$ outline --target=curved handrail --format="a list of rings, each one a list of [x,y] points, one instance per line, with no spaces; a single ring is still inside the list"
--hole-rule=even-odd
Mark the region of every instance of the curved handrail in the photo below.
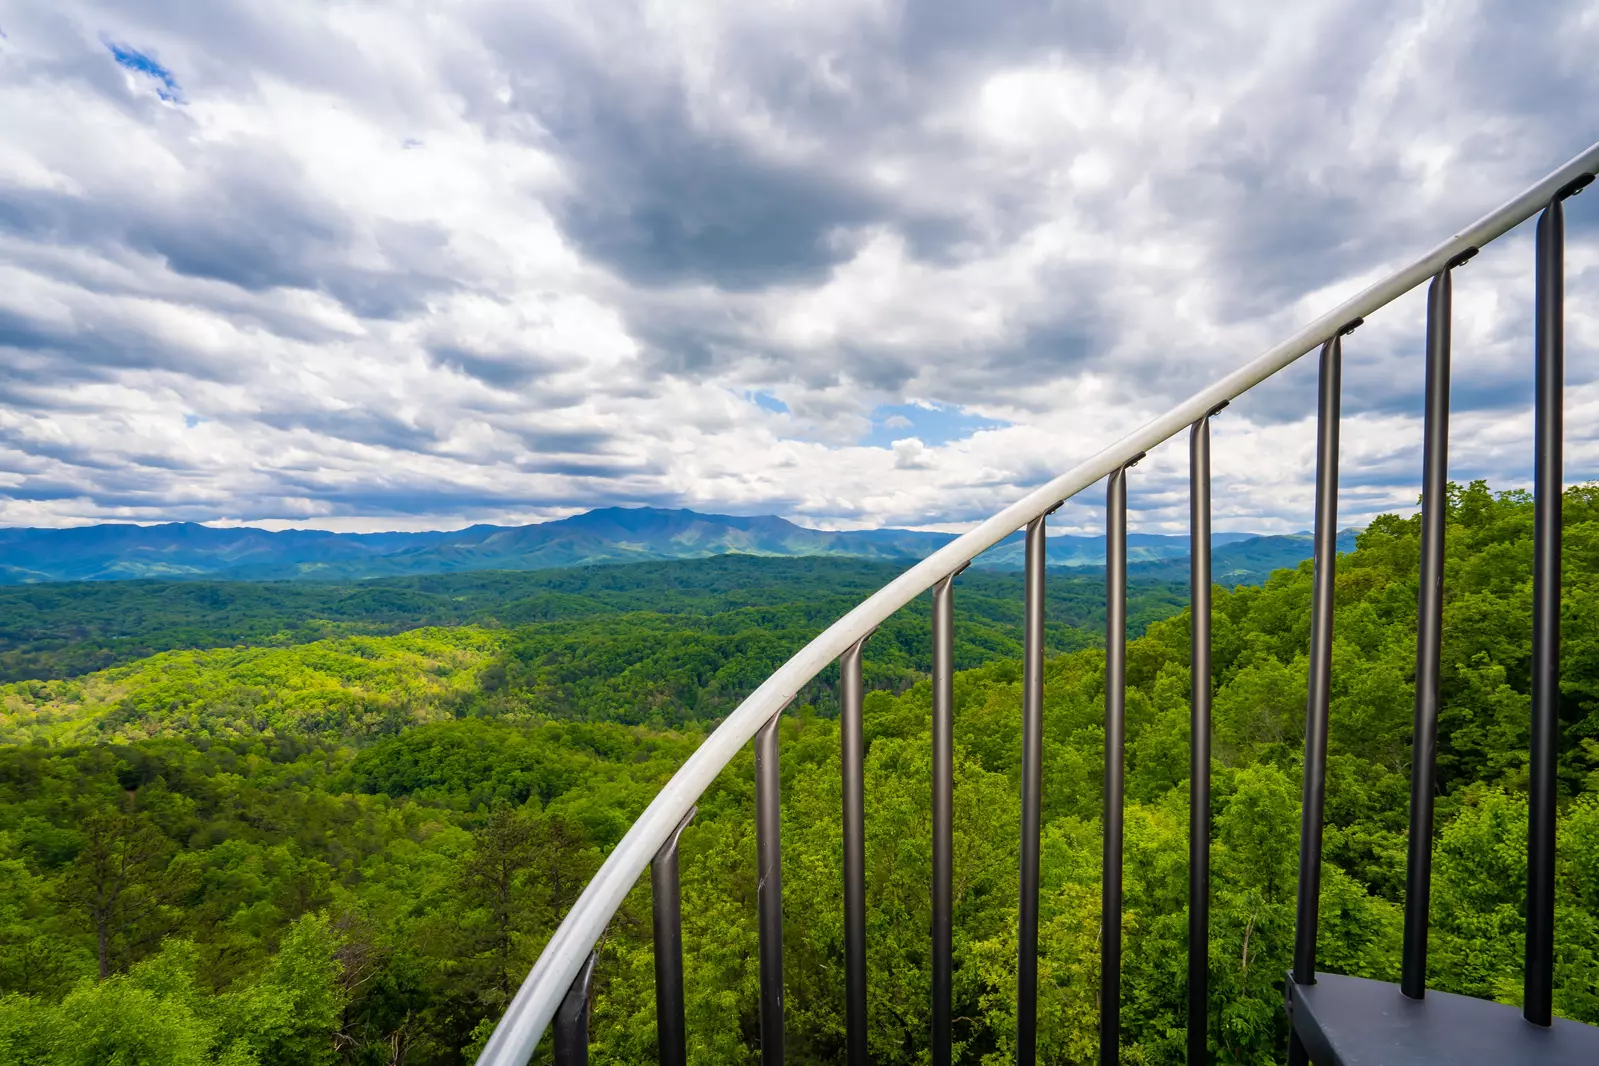
[[[824,668],[907,603],[999,541],[1274,374],[1458,260],[1525,221],[1570,186],[1599,170],[1598,142],[1514,198],[1409,264],[1363,290],[1249,363],[1027,495],[921,561],[851,610],[784,663],[721,723],[668,782],[602,864],[535,963],[479,1057],[477,1066],[525,1066],[560,1002],[618,907],[661,847],[708,786],[744,745]]]

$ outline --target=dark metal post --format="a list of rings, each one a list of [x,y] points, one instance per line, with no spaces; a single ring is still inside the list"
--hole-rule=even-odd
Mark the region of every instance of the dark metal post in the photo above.
[[[1210,859],[1211,629],[1212,618],[1210,414],[1192,425],[1190,442],[1191,612],[1191,717],[1187,1040],[1188,1066],[1200,1066],[1208,1060],[1208,963]]]
[[[931,1049],[933,1066],[950,1066],[952,1055],[952,987],[953,749],[953,574],[934,586],[932,618],[932,811],[933,829],[932,852],[932,992]]]
[[[1022,800],[1018,940],[1017,1066],[1033,1066],[1036,1058],[1037,958],[1041,813],[1043,705],[1045,518],[1041,516],[1026,525],[1025,553]]]
[[[758,863],[757,903],[758,913],[761,1049],[763,1066],[782,1066],[785,1051],[780,816],[779,716],[774,716],[755,735],[756,820]]]
[[[1553,941],[1561,593],[1561,563],[1563,476],[1563,209],[1558,195],[1539,217],[1536,237],[1534,551],[1528,863],[1523,1017],[1536,1025],[1549,1026],[1552,1020]]]
[[[553,1056],[556,1066],[585,1066],[588,1062],[588,1026],[590,989],[597,956],[592,952],[578,973],[558,1008],[553,1023]]]
[[[1447,474],[1451,323],[1451,275],[1448,267],[1431,282],[1428,300],[1420,573],[1407,880],[1401,988],[1404,995],[1420,1000],[1425,995],[1427,955],[1440,673]]]
[[[1325,343],[1321,351],[1319,388],[1314,572],[1302,804],[1295,945],[1293,959],[1293,980],[1300,984],[1315,984],[1328,728],[1336,555],[1339,426],[1341,380],[1341,338],[1336,336]]]
[[[1126,472],[1136,459],[1111,474],[1107,482],[1106,528],[1106,590],[1105,747],[1103,809],[1100,1021],[1100,1064],[1114,1066],[1119,1061],[1124,782],[1126,650]]]
[[[684,1001],[681,920],[681,904],[678,847],[681,835],[697,813],[697,808],[692,808],[658,851],[651,864],[658,1059],[662,1066],[686,1066],[686,1033]]]
[[[862,649],[864,638],[846,650],[840,661],[840,727],[842,751],[842,773],[846,1034],[847,1061],[852,1066],[863,1066],[867,1063],[865,846],[864,837],[864,773]]]

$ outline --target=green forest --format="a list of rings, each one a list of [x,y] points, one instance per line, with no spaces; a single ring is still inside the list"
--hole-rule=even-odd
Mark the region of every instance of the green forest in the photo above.
[[[0,598],[0,1064],[149,1066],[468,1063],[589,875],[704,734],[775,666],[896,570],[853,560],[728,558],[523,574],[470,573],[352,585],[122,582],[27,586]],[[1429,982],[1436,988],[1514,1003],[1521,991],[1531,612],[1531,499],[1476,484],[1451,487]],[[1281,990],[1292,941],[1311,578],[1310,564],[1216,593],[1210,1034],[1217,1063],[1281,1062],[1286,1039]],[[1320,968],[1397,980],[1401,938],[1419,550],[1417,519],[1383,516],[1339,559]],[[958,1060],[993,1065],[1013,1061],[1020,755],[1020,575],[971,571],[956,580],[955,1011]],[[1189,624],[1181,582],[1145,574],[1131,591],[1122,1054],[1126,1063],[1181,1063],[1185,1028]],[[1039,1058],[1085,1064],[1097,1057],[1100,781],[1103,753],[1103,576],[1078,570],[1049,574]],[[882,1063],[925,1061],[930,1009],[930,637],[925,596],[895,617],[866,647],[868,953],[871,1056]],[[781,722],[788,1049],[795,1062],[843,1060],[842,795],[833,671],[805,690]],[[1599,1024],[1599,486],[1565,495],[1556,1013]],[[752,759],[746,751],[705,795],[681,845],[689,1056],[697,1063],[754,1063],[759,1056]],[[591,1031],[595,1061],[653,1063],[656,1052],[648,879],[630,895],[602,940]]]
[[[781,558],[730,555],[701,560],[635,564],[534,572],[494,571],[383,579],[355,584],[296,582],[125,581],[0,586],[0,682],[77,677],[166,651],[250,647],[282,648],[348,636],[387,635],[421,627],[470,625],[559,638],[580,654],[635,626],[676,625],[703,634],[765,633],[794,648],[900,573],[898,566],[833,557]],[[962,665],[977,665],[992,654],[1020,654],[1021,574],[976,569],[963,577]],[[1098,639],[1104,620],[1103,572],[1053,568],[1047,603],[1052,651],[1074,650]],[[1171,565],[1140,565],[1129,582],[1129,619],[1135,629],[1178,612],[1186,601],[1186,562],[1179,578]],[[883,633],[926,670],[928,623],[925,610],[898,615]],[[543,623],[565,623],[560,629],[538,629]]]

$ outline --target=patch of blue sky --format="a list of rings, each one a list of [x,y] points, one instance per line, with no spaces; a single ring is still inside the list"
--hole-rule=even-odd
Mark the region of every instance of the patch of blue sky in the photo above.
[[[1009,423],[988,419],[969,413],[958,405],[935,404],[899,404],[878,406],[871,414],[872,428],[861,443],[867,446],[889,448],[893,441],[913,437],[917,438],[930,447],[963,440],[982,430],[1005,428]]]
[[[746,393],[746,398],[760,408],[774,413],[783,414],[788,413],[790,409],[786,403],[767,393],[761,392]]]
[[[181,103],[181,90],[171,72],[150,56],[134,48],[108,41],[106,44],[116,62],[124,68],[147,76],[158,82],[157,93],[162,100]]]

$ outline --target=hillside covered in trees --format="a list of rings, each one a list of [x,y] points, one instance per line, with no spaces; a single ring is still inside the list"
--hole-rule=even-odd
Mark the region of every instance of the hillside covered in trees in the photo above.
[[[495,627],[583,620],[636,612],[686,617],[781,607],[784,618],[734,615],[719,625],[822,626],[902,572],[903,565],[833,557],[785,558],[726,554],[708,559],[595,566],[534,572],[490,571],[374,579],[360,582],[157,580],[0,585],[0,682],[73,677],[169,650],[199,650],[248,644],[283,647],[341,636],[387,634],[423,626],[474,624]],[[1219,533],[1212,568],[1216,584],[1254,583],[1309,556],[1308,537],[1292,535],[1227,540]],[[1139,560],[1131,549],[1130,618],[1134,628],[1177,611],[1186,599],[1187,555]],[[1096,632],[1103,623],[1103,569],[1081,563],[1057,566],[1052,562],[1047,606],[1052,623]],[[974,570],[966,576],[967,622],[1019,625],[1022,575],[1001,565]],[[1059,651],[1081,646],[1084,637],[1061,631]],[[1012,549],[1008,539],[980,557],[1003,556]],[[1342,532],[1341,549],[1353,548],[1355,532]],[[613,618],[590,628],[597,635],[615,627]]]
[[[181,733],[221,736],[271,729],[352,738],[367,737],[438,717],[577,718],[672,726],[719,717],[817,632],[899,573],[896,568],[847,560],[784,560],[731,556],[699,562],[630,565],[538,574],[480,573],[408,579],[404,585],[335,586],[167,583],[88,584],[0,590],[0,606],[17,606],[0,660],[32,680],[0,686],[0,739],[31,742]],[[962,668],[1021,654],[1022,578],[985,571],[966,581],[956,651]],[[1046,642],[1052,651],[1076,650],[1102,638],[1104,579],[1056,569],[1048,585]],[[924,602],[892,618],[877,635],[869,677],[879,687],[905,688],[930,668],[931,635]],[[1187,589],[1171,581],[1140,577],[1130,583],[1130,620],[1135,630],[1180,611]],[[806,697],[829,706],[833,669]],[[85,674],[71,667],[102,659],[123,663]]]
[[[497,594],[454,587],[456,608],[340,617],[291,597],[218,621],[226,636],[153,637],[204,622],[149,626],[129,639],[88,599],[71,608],[108,662],[0,687],[0,1064],[452,1064],[469,1060],[590,873],[713,722],[801,642],[882,581],[867,563],[789,598],[753,576],[761,567],[839,565],[833,560],[710,560],[699,584],[673,570],[679,591],[541,587],[526,592],[547,614],[514,614]],[[1512,1002],[1519,995],[1524,865],[1532,512],[1528,499],[1475,484],[1451,495],[1430,970],[1435,987]],[[1279,1062],[1286,1037],[1280,989],[1291,946],[1311,576],[1309,564],[1216,595],[1212,1023],[1216,1062]],[[1373,523],[1339,564],[1321,951],[1322,968],[1391,979],[1398,975],[1415,641],[1417,522],[1390,516]],[[961,1062],[1012,1060],[1020,742],[1019,581],[971,571],[957,581],[955,1006]],[[1181,1062],[1184,1025],[1189,630],[1180,586],[1143,588],[1129,651],[1125,1061]],[[927,1036],[930,845],[926,605],[913,604],[867,646],[866,767],[871,1041],[874,1061],[920,1062]],[[1039,1055],[1044,1062],[1087,1063],[1096,1055],[1100,779],[1103,735],[1102,589],[1055,581],[1047,674]],[[1556,1012],[1599,1024],[1599,488],[1566,494]],[[783,718],[783,817],[788,1038],[795,1061],[838,1061],[843,1040],[838,738],[827,674]],[[715,783],[682,841],[690,1057],[704,1063],[754,1062],[758,1054],[752,761],[746,753]],[[655,1061],[648,881],[631,895],[602,943],[593,1030],[596,1061]],[[8,652],[69,664],[73,642],[46,609]],[[168,641],[132,660],[119,639]],[[571,581],[631,581],[622,566]],[[561,596],[599,601],[587,615]]]

